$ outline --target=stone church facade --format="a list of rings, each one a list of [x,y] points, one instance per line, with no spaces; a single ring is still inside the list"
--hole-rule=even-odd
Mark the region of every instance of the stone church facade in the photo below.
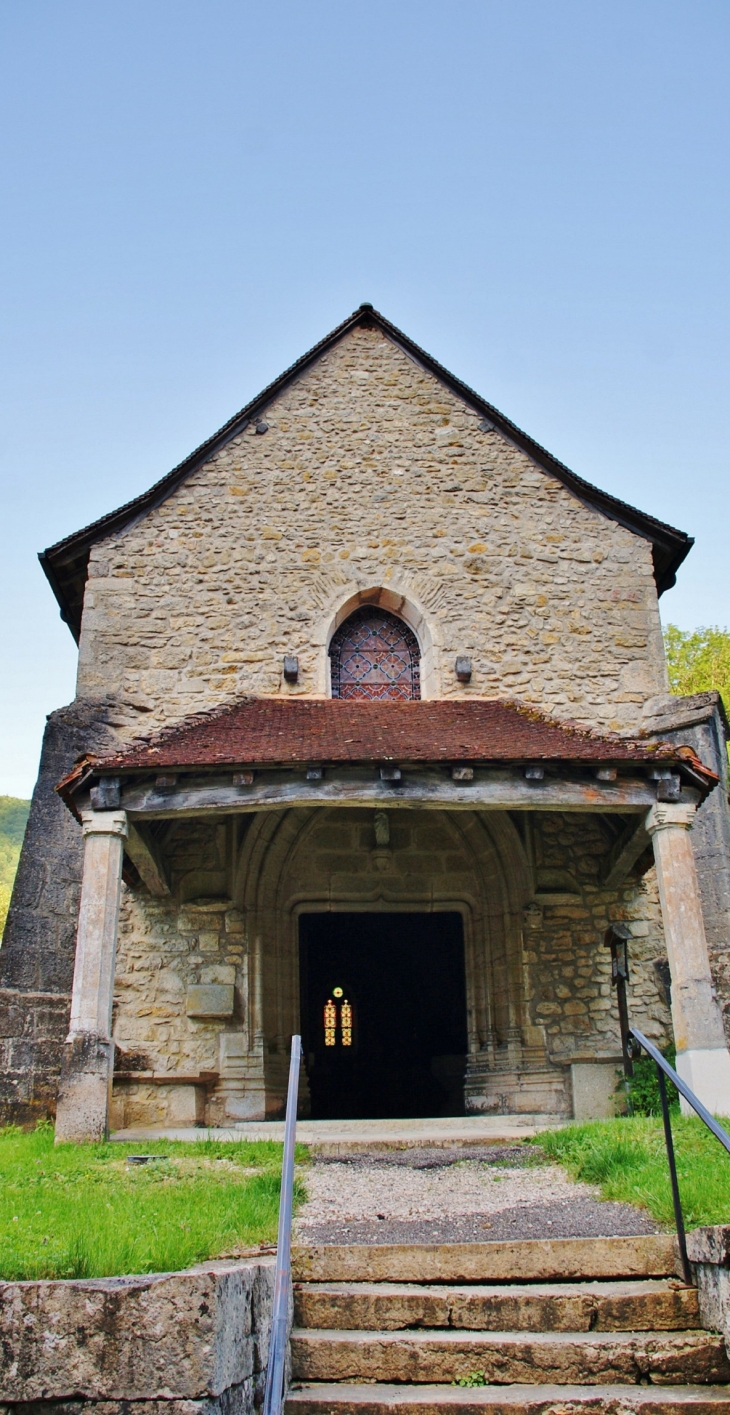
[[[730,1008],[730,855],[724,710],[716,694],[670,698],[657,602],[693,543],[688,537],[584,483],[371,309],[364,306],[147,494],[45,552],[41,561],[80,651],[76,701],[49,718],[36,792],[0,959],[2,1117],[24,1123],[58,1110],[58,1134],[82,1138],[133,1125],[227,1124],[281,1114],[291,1034],[304,1033],[303,1114],[608,1114],[622,1057],[606,932],[619,925],[629,937],[631,1021],[663,1044],[675,1036],[680,1070],[711,1107],[730,1113],[730,1065],[722,1022]]]

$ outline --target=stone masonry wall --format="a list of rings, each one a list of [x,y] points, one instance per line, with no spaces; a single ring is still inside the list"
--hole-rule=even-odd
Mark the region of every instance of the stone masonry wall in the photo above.
[[[378,331],[358,328],[268,406],[263,436],[250,427],[213,457],[161,506],[91,551],[80,651],[77,702],[52,723],[2,953],[1,1037],[6,1067],[3,1117],[26,1120],[51,1109],[70,989],[81,856],[81,833],[52,791],[78,752],[131,737],[245,694],[327,694],[329,635],[358,598],[376,597],[405,616],[421,638],[424,696],[512,696],[592,727],[635,730],[646,702],[668,690],[649,544],[579,501]],[[121,1047],[149,1059],[154,1072],[217,1069],[219,1033],[245,1024],[249,999],[247,936],[233,898],[230,830],[204,829],[168,842],[175,901],[153,901],[141,891],[125,891],[115,1014]],[[608,1017],[604,954],[594,942],[609,908],[649,908],[643,885],[626,899],[603,897],[585,864],[570,866],[583,882],[576,903],[544,906],[540,939],[525,1008],[561,1056],[587,1046],[586,1020]],[[233,981],[236,1012],[230,1022],[196,1021],[185,1013],[189,985]],[[202,1093],[151,1086],[125,1094],[149,1114],[198,1118]],[[458,683],[453,667],[457,652],[473,659],[471,684]],[[649,928],[647,949],[660,955],[655,913],[635,917]],[[283,654],[300,658],[299,683],[283,682]],[[586,860],[598,846],[581,816]],[[658,1005],[648,960],[647,1007]],[[576,850],[577,817],[562,832]]]
[[[541,917],[528,915],[526,939],[529,1009],[533,1021],[545,1027],[549,1054],[554,1060],[573,1061],[620,1054],[620,1039],[615,991],[611,985],[610,952],[602,943],[610,922],[626,923],[632,932],[629,946],[630,980],[628,992],[630,1018],[651,1038],[663,1045],[672,1038],[671,1016],[657,960],[667,962],[655,871],[653,867],[642,879],[629,879],[619,890],[603,890],[598,880],[599,866],[607,851],[606,836],[599,817],[570,814],[534,814],[535,849]],[[550,891],[540,892],[539,879],[552,873],[569,875],[576,896],[562,895],[559,902],[549,903]]]
[[[702,761],[719,775],[720,783],[699,808],[692,834],[712,976],[722,1009],[726,1038],[730,1045],[730,807],[728,799],[728,768],[726,719],[719,694],[714,691],[682,697],[667,697],[646,705],[645,727],[651,734],[664,740],[691,745]]]
[[[536,812],[515,824],[495,814],[392,810],[387,813],[390,840],[386,846],[376,844],[373,812],[362,807],[285,812],[276,826],[258,816],[250,825],[230,899],[153,900],[142,890],[125,890],[120,929],[115,1010],[115,1038],[131,1069],[183,1075],[220,1069],[221,1042],[237,1031],[249,1048],[254,932],[263,934],[263,1028],[266,1059],[299,1027],[297,921],[300,908],[462,909],[465,920],[471,1046],[484,1054],[486,1095],[508,1093],[493,1075],[506,1070],[564,1068],[577,1061],[614,1061],[621,1055],[616,1000],[610,981],[610,956],[602,941],[610,921],[627,922],[631,928],[629,1005],[631,1018],[662,1045],[671,1038],[671,1021],[657,960],[666,958],[654,870],[614,891],[602,889],[597,875],[613,839],[599,816]],[[116,1084],[113,1125],[225,1123],[225,1102],[217,1090],[204,1108],[201,1089],[124,1083]],[[227,846],[199,840],[200,821],[175,824],[166,842],[166,861],[173,879],[183,879],[182,865],[188,856],[207,860],[210,881],[219,889]],[[196,1019],[186,1015],[187,988],[198,983],[234,983],[234,1014],[227,1019]],[[529,844],[533,872],[521,868],[521,831]],[[522,1052],[514,1053],[513,1021],[517,1024]],[[484,977],[487,996],[486,1011],[479,998]],[[246,877],[245,852],[252,861],[250,882]],[[194,880],[201,893],[206,878],[198,873]]]
[[[82,831],[54,790],[81,751],[109,749],[114,739],[113,713],[107,704],[80,701],[49,715],[44,736],[40,766],[0,953],[0,1123],[32,1123],[54,1111],[62,1048],[68,1025],[83,854]]]
[[[559,715],[595,726],[634,728],[646,698],[667,690],[650,544],[586,506],[514,446],[378,331],[357,328],[269,406],[264,436],[249,426],[158,508],[91,551],[79,663],[78,692],[83,698],[111,694],[147,709],[147,728],[245,694],[328,693],[326,645],[339,610],[359,594],[384,587],[417,627],[425,657],[425,696],[516,696]],[[285,652],[300,657],[300,683],[285,685],[281,665]],[[474,673],[468,686],[455,680],[456,653],[471,655]]]

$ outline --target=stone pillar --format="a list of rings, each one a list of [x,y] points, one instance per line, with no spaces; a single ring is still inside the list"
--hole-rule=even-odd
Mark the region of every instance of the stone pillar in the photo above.
[[[693,848],[689,833],[694,821],[696,808],[692,805],[657,803],[648,814],[645,824],[652,839],[671,977],[672,1015],[677,1053],[676,1070],[709,1111],[730,1116],[730,1056],[726,1048],[722,1019],[712,982]],[[681,1101],[684,1113],[692,1113],[686,1102]]]
[[[76,948],[69,1035],[65,1042],[56,1118],[56,1141],[98,1141],[106,1138],[113,1065],[111,1026],[116,950],[124,841],[127,834],[127,819],[124,810],[82,812],[85,851]]]

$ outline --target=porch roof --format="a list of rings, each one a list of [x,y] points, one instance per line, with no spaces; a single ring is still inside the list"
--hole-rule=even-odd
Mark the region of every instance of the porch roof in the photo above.
[[[402,702],[250,697],[186,719],[113,755],[86,758],[60,786],[64,794],[92,776],[169,770],[196,771],[240,767],[298,766],[313,763],[525,763],[534,762],[654,764],[671,767],[705,795],[719,780],[689,746],[641,738],[627,739],[614,734],[599,735],[547,716],[521,702],[496,699],[446,699]]]

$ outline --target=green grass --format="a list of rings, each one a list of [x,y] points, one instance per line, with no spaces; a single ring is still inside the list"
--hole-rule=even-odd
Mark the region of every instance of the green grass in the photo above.
[[[599,1185],[603,1199],[627,1202],[643,1207],[663,1226],[670,1230],[675,1226],[662,1122],[659,1118],[634,1116],[540,1133],[535,1140],[549,1157],[564,1166],[573,1178]],[[680,1192],[686,1228],[730,1222],[730,1156],[698,1119],[673,1113],[672,1120]]]
[[[0,1278],[7,1280],[94,1277],[178,1270],[211,1257],[276,1242],[282,1145],[272,1142],[157,1142],[145,1144],[54,1145],[52,1126],[43,1124],[30,1134],[13,1127],[0,1131]],[[127,1154],[154,1154],[154,1161],[144,1165],[128,1165]],[[304,1198],[302,1182],[295,1180],[295,1206]],[[298,1146],[297,1160],[306,1159],[306,1151]]]

